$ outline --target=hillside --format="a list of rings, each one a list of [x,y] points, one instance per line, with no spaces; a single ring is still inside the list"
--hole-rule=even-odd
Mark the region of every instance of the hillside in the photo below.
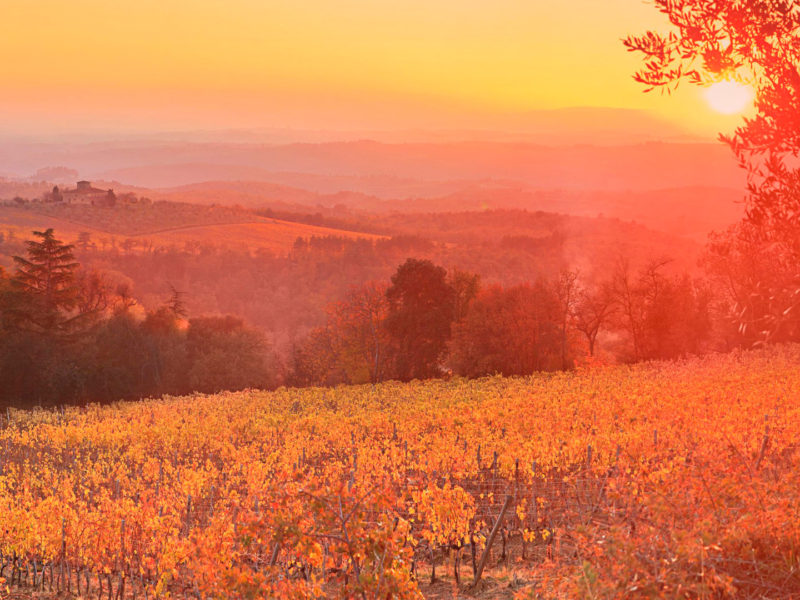
[[[190,142],[162,138],[88,142],[77,140],[15,146],[14,152],[0,144],[0,158],[18,173],[15,180],[0,181],[0,199],[34,198],[53,186],[39,179],[67,172],[89,178],[102,187],[177,203],[229,205],[303,213],[328,213],[355,218],[367,215],[497,209],[520,209],[633,220],[657,230],[703,242],[710,231],[724,229],[741,218],[745,176],[726,145],[674,137],[662,141],[569,143],[569,137],[554,145],[523,139],[510,141],[491,137],[408,141],[404,144],[382,138],[284,143],[267,136],[269,142],[227,141],[224,134],[189,136]],[[569,117],[589,122],[598,111],[571,111],[554,120],[553,127]],[[598,121],[593,127],[603,129],[608,124]]]
[[[47,165],[66,165],[92,180],[115,180],[146,187],[168,187],[210,180],[244,180],[271,181],[271,174],[286,173],[361,178],[367,185],[372,177],[429,182],[460,180],[511,180],[547,189],[598,190],[635,190],[669,188],[678,185],[730,186],[732,182],[743,183],[745,178],[727,147],[720,143],[658,142],[612,145],[569,144],[549,145],[526,142],[471,141],[389,143],[364,139],[355,141],[292,144],[153,142],[108,142],[89,144],[38,145],[29,150],[16,146],[13,153],[0,151],[0,157],[8,167],[27,174]]]
[[[9,411],[0,430],[5,483],[0,489],[0,546],[21,559],[9,570],[10,585],[30,580],[34,565],[51,567],[50,584],[63,589],[51,576],[69,565],[91,580],[115,592],[124,584],[126,592],[278,597],[358,596],[499,598],[524,597],[671,597],[790,598],[800,595],[798,514],[800,347],[787,346],[686,360],[509,379],[458,380],[196,396],[52,411]]]
[[[107,248],[125,245],[129,251],[144,247],[190,246],[211,245],[218,247],[243,247],[253,251],[264,250],[282,254],[288,252],[297,238],[336,236],[348,239],[378,239],[379,236],[258,216],[251,211],[229,207],[158,202],[151,204],[120,206],[111,209],[82,205],[30,204],[21,207],[0,205],[0,232],[9,237],[28,238],[33,230],[54,229],[62,239],[73,243],[81,233],[89,234],[89,242],[93,247]]]
[[[368,141],[315,144],[214,146],[194,145],[169,145],[153,149],[161,164],[149,162],[146,148],[133,155],[122,152],[117,160],[121,167],[92,173],[93,178],[115,179],[149,187],[165,187],[212,179],[269,181],[271,173],[335,174],[362,177],[368,182],[370,176],[384,176],[428,182],[486,179],[509,180],[546,189],[594,190],[640,190],[666,188],[682,185],[730,186],[732,182],[743,183],[744,177],[726,147],[720,144],[661,143],[621,146],[545,146],[521,143],[469,142],[438,144],[386,144]],[[102,160],[114,160],[116,155],[112,152]]]
[[[742,190],[731,187],[690,186],[648,190],[591,190],[543,189],[505,181],[454,181],[424,186],[373,182],[374,186],[362,178],[357,180],[341,178],[339,191],[314,191],[318,177],[293,177],[296,187],[275,183],[252,181],[214,181],[147,191],[151,197],[177,202],[238,205],[254,208],[301,213],[319,213],[341,219],[366,221],[386,215],[409,213],[433,213],[516,209],[551,212],[587,217],[602,216],[636,222],[655,230],[704,242],[709,232],[722,230],[741,219],[744,211]],[[396,195],[385,197],[387,189]]]
[[[721,143],[674,141],[607,144],[569,143],[566,139],[554,145],[524,141],[482,141],[469,139],[458,141],[385,142],[363,139],[315,143],[270,143],[194,142],[156,140],[52,143],[0,145],[0,160],[6,169],[23,178],[47,166],[62,165],[78,172],[83,179],[115,181],[150,188],[174,187],[212,180],[243,181],[266,181],[326,194],[344,190],[391,198],[447,194],[442,185],[450,182],[505,181],[541,189],[617,191],[638,191],[690,186],[743,188],[745,178],[729,149]]]

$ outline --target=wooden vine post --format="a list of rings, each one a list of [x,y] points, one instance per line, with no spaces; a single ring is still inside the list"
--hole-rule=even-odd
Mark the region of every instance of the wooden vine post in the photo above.
[[[493,527],[483,552],[474,578],[473,587],[477,586],[481,578],[482,572],[488,559],[491,547],[501,526],[502,522],[510,504],[512,499],[512,495],[507,495],[498,517]]]

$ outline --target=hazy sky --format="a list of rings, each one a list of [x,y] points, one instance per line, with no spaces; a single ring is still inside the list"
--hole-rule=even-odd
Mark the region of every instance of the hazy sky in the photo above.
[[[1,0],[0,77],[4,87],[0,102],[0,132],[49,131],[270,127],[319,129],[494,128],[509,122],[505,116],[538,109],[583,106],[644,108],[694,130],[711,131],[731,124],[708,109],[697,89],[688,88],[676,96],[646,95],[630,78],[638,63],[619,42],[626,34],[664,25],[661,15],[649,3],[635,0],[265,0]]]

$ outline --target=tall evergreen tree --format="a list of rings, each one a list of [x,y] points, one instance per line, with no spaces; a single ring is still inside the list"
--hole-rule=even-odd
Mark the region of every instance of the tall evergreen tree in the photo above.
[[[74,260],[73,246],[56,239],[52,227],[43,232],[36,231],[32,233],[39,239],[26,242],[27,257],[14,256],[13,259],[17,266],[12,282],[14,293],[9,313],[15,326],[20,329],[51,335],[70,334],[80,327],[87,314],[77,310],[80,298],[80,288],[77,282],[76,273],[80,265]]]

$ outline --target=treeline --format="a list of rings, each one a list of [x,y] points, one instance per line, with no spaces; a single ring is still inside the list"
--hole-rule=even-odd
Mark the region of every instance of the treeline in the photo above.
[[[27,405],[99,401],[282,385],[328,385],[447,376],[518,375],[571,368],[585,364],[663,359],[767,342],[800,340],[800,286],[787,237],[767,237],[746,222],[713,237],[704,257],[705,278],[693,278],[675,271],[667,260],[632,264],[623,257],[589,277],[568,268],[551,252],[552,263],[525,264],[526,279],[500,284],[445,260],[443,268],[429,255],[446,257],[453,248],[420,238],[397,238],[373,241],[320,238],[298,241],[289,256],[232,252],[212,248],[156,249],[141,253],[79,249],[58,240],[52,230],[35,233],[33,241],[5,240],[5,247],[20,248],[8,273],[0,271],[0,402]],[[207,316],[192,306],[210,305],[209,296],[230,309],[208,312],[238,316]],[[175,281],[175,287],[154,302],[156,281]],[[266,331],[291,331],[280,352]],[[501,247],[526,248],[532,244],[503,238]],[[215,285],[208,290],[184,285],[195,278]],[[151,301],[141,303],[143,286]]]
[[[393,233],[392,229],[375,218],[362,218],[351,215],[348,210],[346,218],[324,215],[320,212],[311,213],[282,210],[269,207],[262,209],[257,209],[252,212],[262,217],[340,230],[380,235],[389,235]]]
[[[169,290],[169,284],[184,292],[188,309],[193,314],[236,314],[253,326],[267,333],[281,356],[288,357],[292,347],[312,329],[324,323],[326,304],[345,296],[353,285],[360,286],[372,281],[386,281],[407,257],[418,257],[452,268],[478,273],[484,281],[508,284],[535,280],[540,277],[552,277],[567,266],[561,236],[531,239],[529,244],[504,240],[479,241],[470,245],[452,245],[416,236],[399,235],[391,238],[371,240],[330,237],[299,238],[287,253],[277,253],[260,249],[226,248],[210,243],[195,242],[169,247],[156,247],[141,244],[134,247],[123,241],[112,248],[76,240],[76,256],[82,264],[102,271],[116,281],[127,281],[136,291],[137,298],[147,307],[153,308]],[[22,250],[20,242],[7,240],[0,252],[18,255]]]
[[[400,266],[387,284],[372,283],[350,292],[345,299],[330,306],[325,325],[315,329],[294,351],[289,381],[295,385],[327,385],[436,377],[451,374],[472,377],[495,374],[524,375],[539,371],[567,370],[580,363],[616,360],[633,361],[668,358],[705,352],[721,342],[712,325],[711,294],[706,286],[685,276],[669,276],[663,271],[667,261],[651,262],[635,272],[621,259],[609,279],[592,284],[582,281],[578,272],[565,270],[555,278],[504,287],[496,284],[482,287],[479,276],[455,269],[449,272],[427,260],[409,259]]]
[[[194,391],[209,392],[250,387],[270,387],[277,384],[276,375],[280,370],[271,363],[272,356],[263,333],[246,326],[237,316],[187,318],[181,294],[176,291],[159,307],[145,312],[136,302],[129,287],[123,284],[112,289],[97,272],[84,270],[74,258],[73,247],[56,239],[52,229],[34,233],[35,240],[27,242],[26,256],[15,256],[16,271],[12,276],[0,271],[0,403],[16,405],[49,405],[93,401],[102,402],[167,394],[184,394]]]
[[[391,217],[394,236],[381,239],[349,239],[336,236],[301,238],[287,250],[271,250],[203,236],[180,244],[159,246],[145,237],[117,239],[86,232],[64,240],[75,244],[75,257],[86,269],[96,269],[113,282],[128,282],[142,306],[152,310],[160,304],[172,285],[183,292],[189,314],[235,314],[266,334],[283,360],[288,361],[294,348],[311,330],[325,323],[326,304],[345,297],[351,289],[374,281],[387,281],[405,258],[414,257],[480,275],[483,285],[499,284],[507,286],[553,278],[572,265],[581,264],[581,278],[588,283],[609,273],[620,251],[634,257],[659,256],[667,253],[677,259],[668,269],[674,271],[697,261],[686,256],[686,246],[670,237],[669,244],[651,232],[623,223],[520,211],[491,211],[465,214],[398,215]],[[0,262],[25,252],[24,240],[10,231],[0,234]],[[425,229],[425,235],[410,235],[416,228]]]
[[[232,316],[188,316],[184,296],[175,289],[157,306],[146,311],[137,301],[129,283],[111,283],[98,272],[83,267],[75,260],[74,247],[58,240],[51,228],[26,242],[24,256],[14,256],[14,274],[0,273],[0,401],[7,404],[45,405],[251,388],[269,388],[285,383],[302,386],[420,379],[455,374],[470,377],[492,374],[517,375],[570,368],[585,361],[661,359],[705,350],[713,343],[708,290],[684,277],[666,276],[663,263],[652,263],[634,273],[622,260],[608,280],[595,283],[583,281],[578,272],[563,270],[558,276],[515,285],[482,284],[479,275],[452,267],[449,271],[427,259],[406,259],[389,279],[352,287],[342,300],[329,305],[323,324],[295,340],[285,361],[279,360],[263,332]],[[313,247],[329,255],[341,249],[337,240],[313,240],[297,244],[301,256]]]

